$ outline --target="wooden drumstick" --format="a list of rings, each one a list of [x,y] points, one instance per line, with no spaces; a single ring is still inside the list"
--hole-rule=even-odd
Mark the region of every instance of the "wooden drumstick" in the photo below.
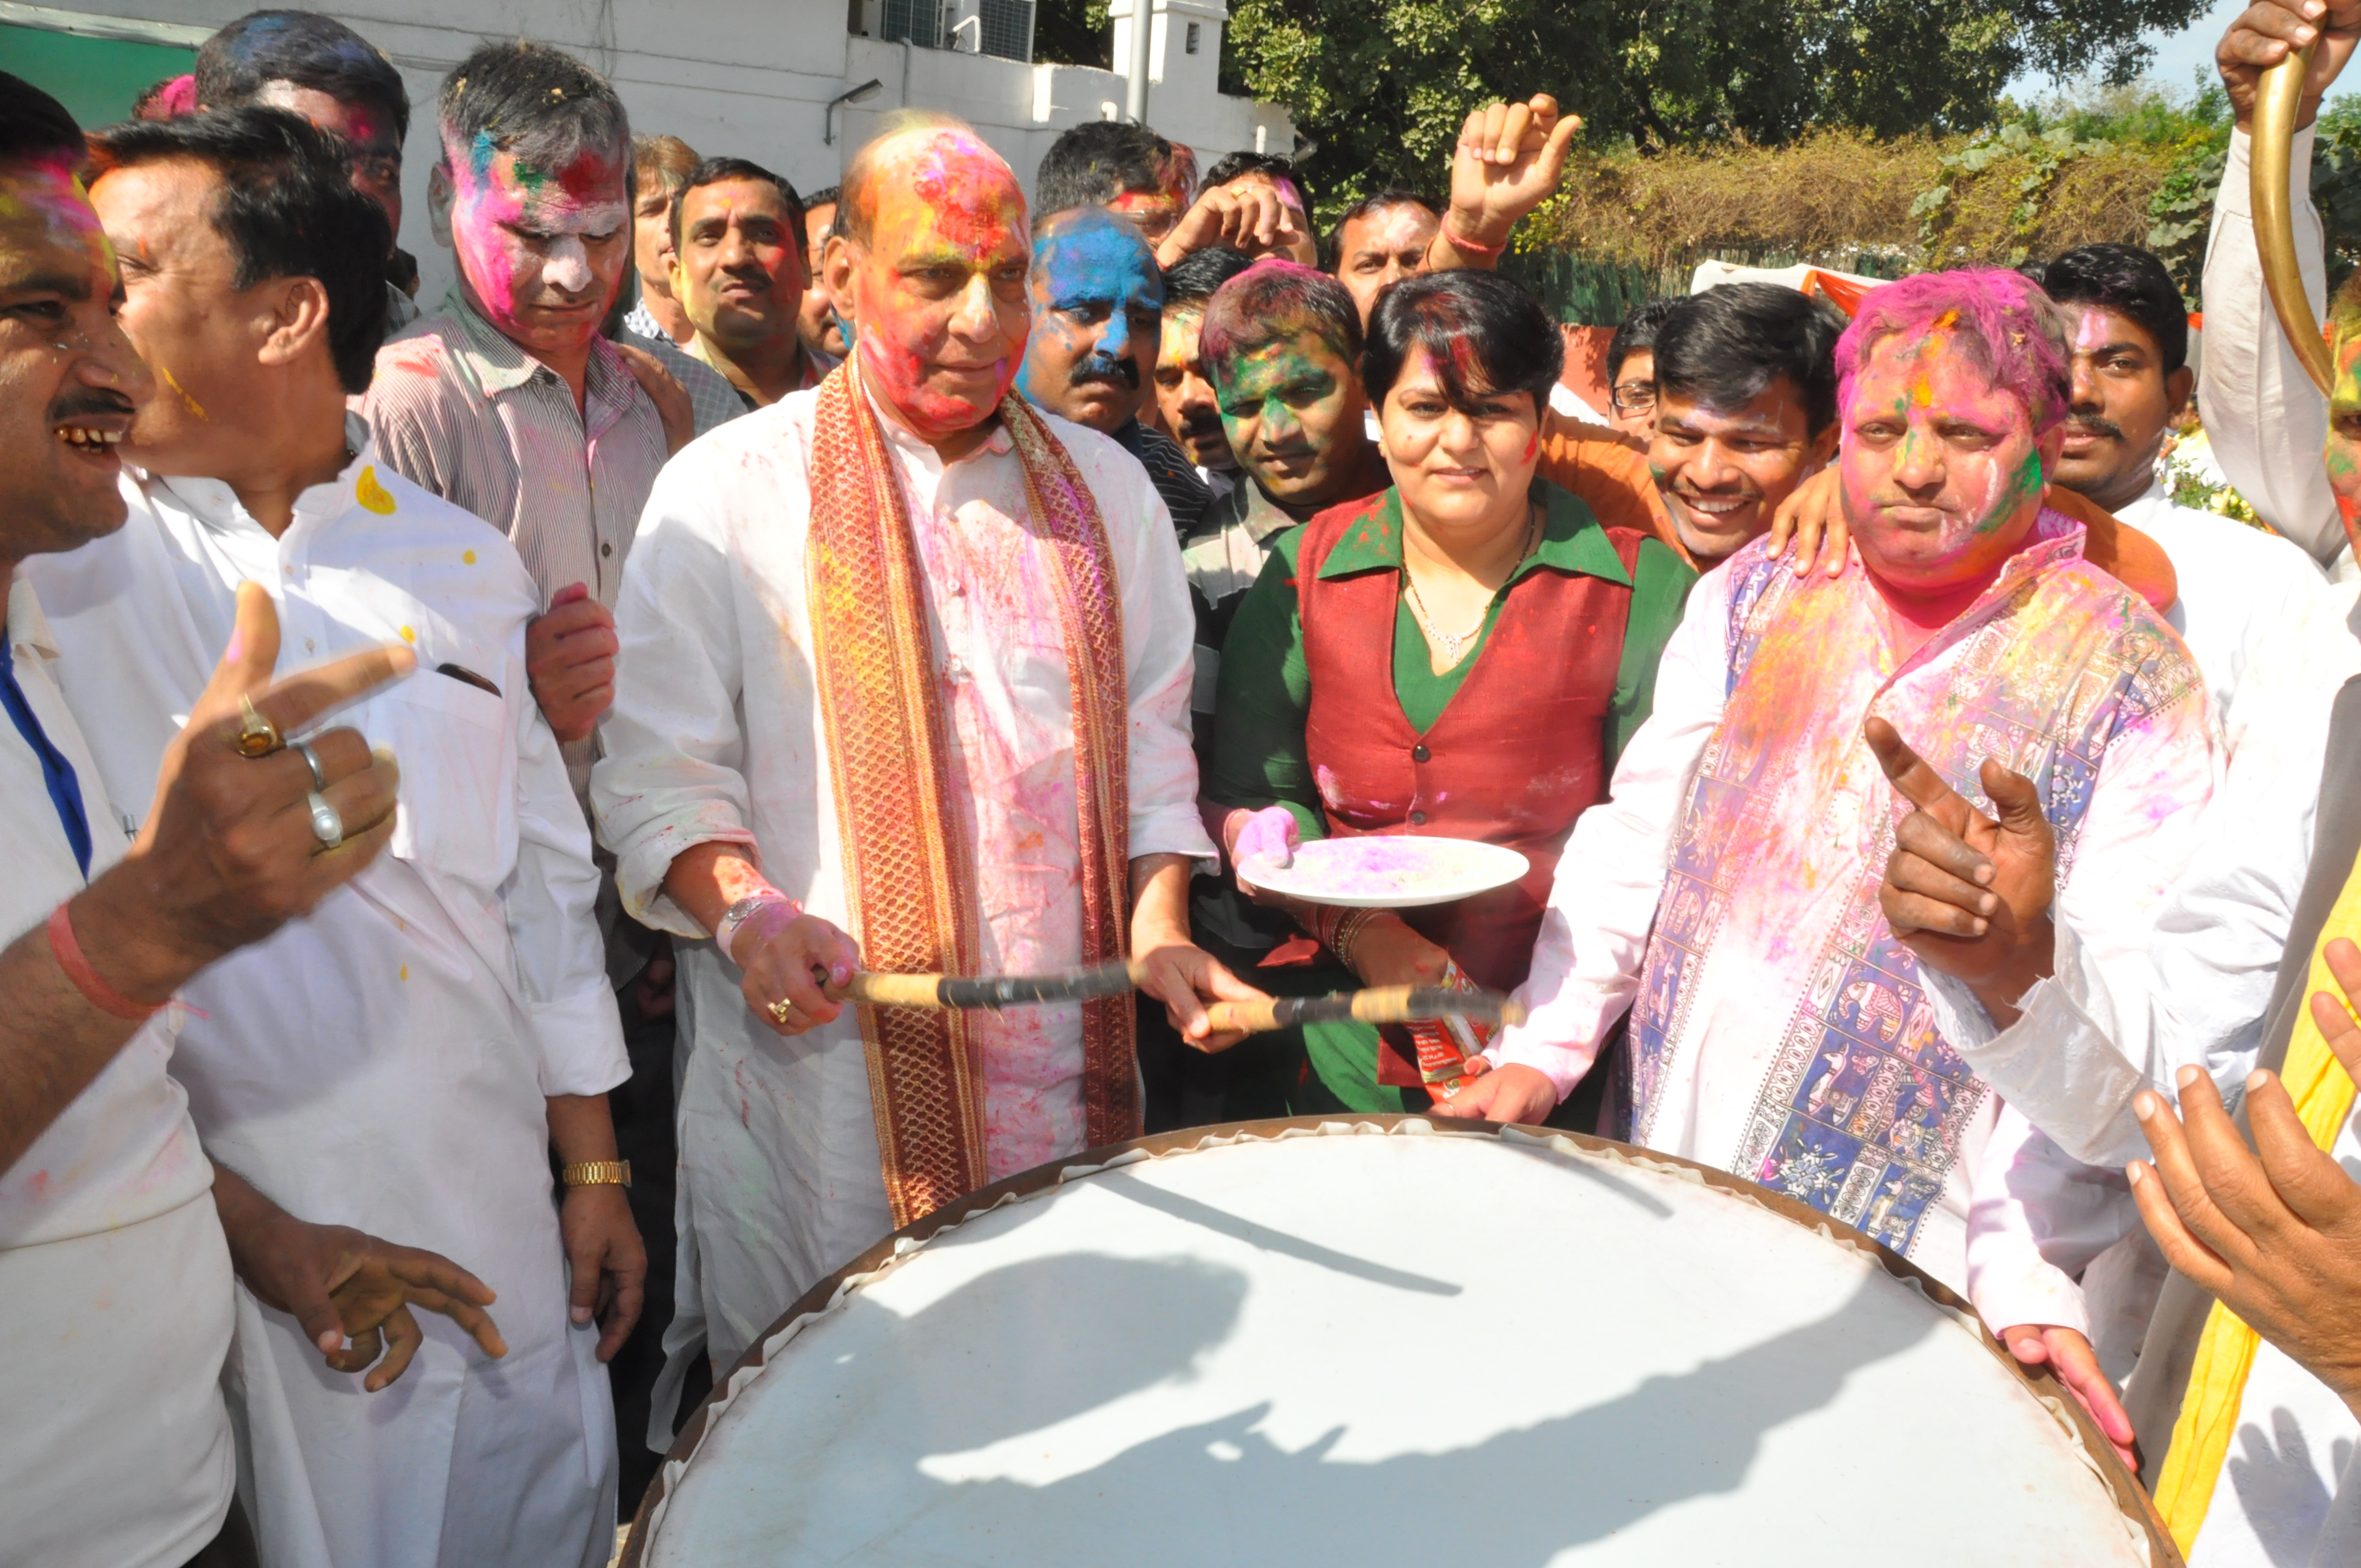
[[[862,1003],[941,1010],[999,1010],[1114,995],[1133,989],[1144,969],[1135,961],[1111,963],[1044,975],[967,978],[931,973],[855,971],[843,992],[844,999]]]
[[[1454,1016],[1470,1018],[1496,1026],[1522,1024],[1526,1010],[1512,998],[1495,992],[1388,986],[1304,998],[1280,997],[1259,1003],[1216,1002],[1206,1008],[1212,1032],[1269,1032],[1308,1023],[1352,1020],[1374,1024],[1397,1024]]]

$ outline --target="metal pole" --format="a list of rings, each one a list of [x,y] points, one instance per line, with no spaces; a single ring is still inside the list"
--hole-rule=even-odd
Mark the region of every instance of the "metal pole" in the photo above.
[[[1153,17],[1153,0],[1132,0],[1132,36],[1127,74],[1126,115],[1134,124],[1146,125],[1148,114]]]

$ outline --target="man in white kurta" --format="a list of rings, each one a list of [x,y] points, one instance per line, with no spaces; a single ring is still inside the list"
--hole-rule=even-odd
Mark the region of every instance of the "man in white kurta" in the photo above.
[[[2200,850],[2159,911],[2145,965],[2129,971],[2092,965],[2074,920],[2059,921],[2056,973],[2028,992],[2011,1028],[1962,1038],[1961,1053],[2006,1096],[2025,1137],[2008,1159],[1986,1165],[1970,1251],[1975,1297],[1988,1321],[2057,1324],[2093,1336],[2112,1375],[2136,1369],[2132,1402],[2151,1465],[2166,1455],[2191,1322],[2186,1310],[2149,1322],[2164,1266],[2143,1237],[2103,1252],[2137,1223],[2121,1168],[2149,1153],[2133,1105],[2143,1088],[2177,1098],[2179,1071],[2202,1069],[2235,1106],[2270,1036],[2285,1040],[2289,1009],[2302,1007],[2302,956],[2290,937],[2327,912],[2307,906],[2308,880],[2333,887],[2353,858],[2350,816],[2323,841],[2329,804],[2345,793],[2356,749],[2331,733],[2340,691],[2361,669],[2350,578],[2303,605],[2255,647],[2239,683],[2227,779],[2205,817]],[[2209,252],[2203,399],[2216,450],[2242,491],[2324,561],[2336,558],[2345,532],[2320,443],[2343,444],[2274,316],[2263,286],[2248,202],[2247,114],[2256,64],[2224,69],[2241,112]],[[2227,1464],[2185,1547],[2195,1564],[2349,1562],[2361,1508],[2360,1429],[2341,1398],[2268,1342],[2247,1375]],[[2307,198],[2310,129],[2297,133],[2290,191],[2299,253],[2315,311],[2321,306],[2319,221]],[[2341,65],[2361,30],[2361,6],[2326,19],[2339,34],[2323,58]],[[2348,1123],[2330,1152],[2351,1170],[2361,1148]],[[2264,39],[2240,22],[2224,47],[2235,60]],[[2354,399],[2349,374],[2337,384],[2338,412]],[[2350,365],[2350,329],[2339,335],[2339,361]]]
[[[151,799],[158,760],[228,639],[239,583],[261,582],[279,603],[284,668],[399,639],[418,650],[420,674],[359,707],[353,720],[402,764],[401,817],[390,854],[314,912],[193,981],[173,1064],[208,1153],[289,1209],[423,1245],[462,1262],[492,1287],[508,1355],[491,1363],[454,1325],[430,1318],[417,1364],[393,1390],[368,1397],[353,1376],[325,1372],[298,1325],[241,1289],[228,1382],[265,1562],[598,1563],[607,1560],[615,1482],[610,1398],[590,1332],[569,1327],[566,1267],[549,1178],[546,1096],[601,1094],[629,1074],[592,911],[597,877],[558,749],[526,687],[522,634],[538,601],[514,549],[479,521],[393,476],[365,441],[344,473],[298,498],[293,524],[274,541],[220,481],[134,477],[126,528],[43,572],[69,703],[95,720],[98,767],[117,803]],[[437,670],[446,663],[489,680],[499,696]]]
[[[851,1010],[786,1038],[750,1005],[741,974],[665,888],[674,862],[698,845],[742,845],[772,889],[837,927],[856,927],[817,659],[810,580],[816,488],[847,480],[813,463],[825,389],[796,393],[709,433],[682,452],[657,480],[619,605],[619,683],[592,795],[627,911],[680,938],[688,1058],[681,1095],[683,1324],[701,1307],[713,1364],[726,1367],[803,1289],[893,1230],[862,1029]],[[1075,966],[1084,952],[1075,729],[1068,650],[1027,469],[987,380],[965,420],[991,433],[947,462],[902,404],[933,407],[928,391],[872,367],[892,341],[924,339],[923,304],[888,321],[858,319],[860,372],[838,371],[875,417],[916,548],[928,655],[941,719],[947,820],[938,828],[972,866],[978,970],[1030,973]],[[1120,620],[1128,850],[1136,872],[1142,857],[1211,855],[1198,814],[1188,711],[1194,623],[1169,514],[1138,464],[1105,436],[1039,415],[1094,500],[1119,600],[1092,613]],[[1005,1176],[1086,1146],[1082,1009],[1065,1004],[968,1016],[967,1034],[979,1070],[986,1179]],[[961,126],[905,132],[913,157],[956,168],[989,190],[972,215],[986,239],[948,251],[980,294],[996,268],[1013,264],[1021,313],[1023,207],[1004,165]],[[840,226],[829,264],[848,272],[934,221],[919,211]],[[980,310],[948,329],[951,343],[1004,342],[1013,333]],[[873,199],[849,176],[847,207]],[[957,357],[939,336],[917,352]],[[693,1343],[686,1326],[667,1336],[675,1351]]]

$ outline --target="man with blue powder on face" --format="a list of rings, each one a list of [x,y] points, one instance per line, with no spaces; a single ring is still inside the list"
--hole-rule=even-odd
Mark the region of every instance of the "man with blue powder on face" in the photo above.
[[[1180,538],[1187,538],[1212,500],[1212,494],[1177,443],[1138,421],[1137,411],[1151,392],[1160,338],[1164,288],[1153,252],[1132,223],[1101,207],[1078,207],[1047,215],[1035,224],[1029,278],[1032,327],[1017,387],[1031,404],[1111,436],[1139,461],[1170,510]]]

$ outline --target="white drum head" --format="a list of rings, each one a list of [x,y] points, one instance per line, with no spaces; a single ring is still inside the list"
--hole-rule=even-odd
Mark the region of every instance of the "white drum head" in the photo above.
[[[770,1335],[687,1433],[643,1508],[631,1555],[659,1568],[818,1564],[1422,1568],[1469,1563],[1531,1568],[1598,1564],[2079,1568],[2168,1561],[2114,1465],[2082,1447],[2090,1429],[2041,1400],[1965,1319],[1869,1247],[1796,1223],[1742,1184],[1588,1141],[1433,1128],[1402,1117],[1294,1127],[1096,1169],[1017,1179],[1037,1190],[949,1226]]]

